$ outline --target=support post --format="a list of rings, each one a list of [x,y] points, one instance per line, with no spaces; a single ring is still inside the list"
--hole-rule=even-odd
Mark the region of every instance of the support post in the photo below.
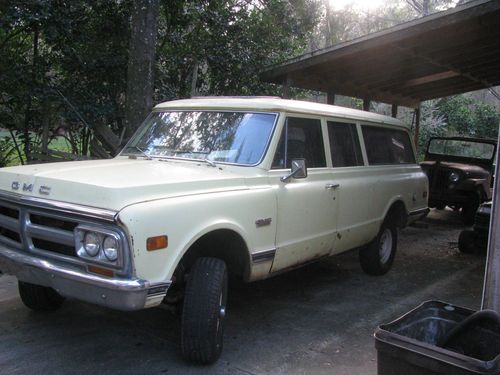
[[[421,109],[420,103],[415,109],[415,120],[414,139],[415,151],[418,152],[418,144],[420,127]]]
[[[336,104],[335,103],[335,92],[334,92],[331,90],[327,92],[327,104],[332,105]]]
[[[398,109],[398,105],[394,104],[392,104],[392,117],[395,118],[397,117]]]
[[[367,98],[363,99],[363,110],[366,111],[370,111],[370,103],[371,103],[370,99],[365,99]]]
[[[489,231],[489,235],[487,256],[484,283],[482,302],[482,309],[492,309],[499,313],[500,313],[500,230],[498,230],[500,223],[500,187],[499,178],[495,178],[494,182],[493,199]],[[499,157],[498,152],[496,156],[495,176],[499,176],[500,170]]]

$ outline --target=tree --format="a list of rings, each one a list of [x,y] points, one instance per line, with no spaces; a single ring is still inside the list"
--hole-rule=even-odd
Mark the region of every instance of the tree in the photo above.
[[[163,0],[161,8],[161,15],[159,25],[159,41],[157,65],[157,77],[155,99],[159,101],[196,95],[251,95],[276,94],[279,89],[271,85],[260,82],[259,73],[265,66],[280,62],[303,51],[306,44],[306,37],[315,24],[315,0],[298,0],[294,1],[272,0],[264,2],[256,2],[239,0],[198,1]]]
[[[154,74],[157,32],[158,0],[140,0],[133,3],[131,19],[131,34],[129,48],[128,70],[127,73],[126,113],[125,117],[126,137],[129,138],[135,131],[150,111],[153,106],[153,96]]]

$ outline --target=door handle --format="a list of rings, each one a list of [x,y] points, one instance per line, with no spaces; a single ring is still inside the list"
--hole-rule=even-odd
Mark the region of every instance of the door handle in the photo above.
[[[325,189],[334,190],[332,189],[337,189],[340,185],[337,183],[338,184],[329,183],[325,185]]]

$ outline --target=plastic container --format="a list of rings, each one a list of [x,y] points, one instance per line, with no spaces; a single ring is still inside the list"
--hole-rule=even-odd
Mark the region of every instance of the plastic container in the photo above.
[[[457,336],[444,348],[438,346],[455,326],[474,313],[475,311],[437,301],[427,301],[391,323],[380,325],[375,332],[375,343],[378,359],[378,375],[390,375],[394,374],[411,375],[449,374],[453,375],[476,374],[500,374],[500,327],[497,322],[485,320],[471,326]]]

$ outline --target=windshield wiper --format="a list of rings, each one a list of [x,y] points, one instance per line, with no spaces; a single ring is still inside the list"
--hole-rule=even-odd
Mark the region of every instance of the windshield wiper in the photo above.
[[[216,167],[217,166],[216,163],[211,160],[210,160],[206,158],[202,159],[201,160],[203,161],[208,164],[208,165],[212,167]]]
[[[152,158],[146,151],[141,148],[137,146],[130,146],[130,147],[135,149],[141,153],[147,160],[152,160]]]

